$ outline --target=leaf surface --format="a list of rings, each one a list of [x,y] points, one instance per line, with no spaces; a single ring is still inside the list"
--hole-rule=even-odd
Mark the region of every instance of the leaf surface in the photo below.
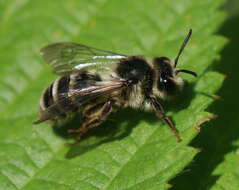
[[[221,86],[224,76],[208,69],[225,43],[224,38],[211,34],[217,29],[224,18],[224,14],[217,9],[223,2],[218,0],[212,2],[207,0],[196,1],[186,0],[180,0],[174,3],[166,0],[160,1],[151,0],[145,1],[128,0],[116,1],[103,0],[81,1],[51,1],[9,0],[0,2],[0,57],[1,61],[0,92],[0,187],[5,190],[56,189],[65,190],[82,189],[90,190],[100,189],[104,190],[119,189],[133,190],[140,189],[164,189],[168,187],[167,182],[181,171],[199,151],[186,145],[198,134],[194,127],[213,115],[205,110],[214,100],[215,93]],[[177,53],[180,45],[185,37],[189,28],[194,29],[193,37],[180,60],[180,67],[198,72],[198,79],[182,75],[190,83],[185,86],[185,94],[178,99],[164,104],[168,113],[173,119],[183,138],[182,143],[177,143],[175,138],[166,126],[159,121],[154,114],[138,110],[126,109],[114,114],[111,119],[95,130],[91,134],[87,139],[73,146],[66,146],[67,139],[62,137],[47,124],[36,126],[31,125],[37,116],[36,111],[41,91],[56,77],[51,74],[50,69],[39,56],[38,51],[42,46],[59,41],[73,41],[104,49],[108,49],[117,52],[129,54],[168,56],[173,59]],[[76,122],[70,125],[80,125]]]

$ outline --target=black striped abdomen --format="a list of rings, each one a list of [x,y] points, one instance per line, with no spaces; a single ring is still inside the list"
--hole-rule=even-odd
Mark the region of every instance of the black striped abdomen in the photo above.
[[[53,83],[43,92],[40,102],[40,109],[43,110],[44,110],[51,105],[52,105],[54,101],[53,100],[52,92],[53,84]]]
[[[69,95],[71,95],[75,92],[88,87],[92,86],[96,81],[100,81],[101,80],[99,76],[97,75],[90,74],[85,71],[81,71],[83,72],[74,73],[70,75],[63,76],[56,80],[44,91],[40,101],[40,109],[41,113],[46,112],[50,112],[46,114],[50,117],[49,118],[53,119],[58,116],[65,116],[70,113],[77,111],[81,102],[77,102],[80,100],[73,96],[69,97]]]
[[[68,75],[64,76],[63,76],[53,82],[44,92],[41,98],[40,105],[41,112],[47,109],[55,113],[51,113],[54,115],[64,116],[67,112],[71,111],[72,107],[69,107],[69,103],[70,105],[72,101],[68,100],[69,85],[70,81],[70,77]],[[56,104],[58,105],[53,108],[55,109],[48,109],[50,107]]]

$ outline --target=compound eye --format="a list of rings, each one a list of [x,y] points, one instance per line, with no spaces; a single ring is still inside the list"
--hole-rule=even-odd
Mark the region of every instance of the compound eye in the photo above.
[[[158,84],[157,86],[159,91],[166,93],[168,95],[173,95],[177,89],[177,86],[173,80],[165,78],[161,78],[158,80]]]
[[[168,84],[168,80],[166,79],[160,78],[160,83],[166,84],[167,82]]]

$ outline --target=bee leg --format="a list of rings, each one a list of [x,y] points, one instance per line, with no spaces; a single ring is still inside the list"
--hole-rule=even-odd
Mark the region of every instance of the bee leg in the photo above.
[[[77,140],[80,140],[84,134],[85,134],[91,129],[98,126],[99,125],[104,121],[105,121],[112,111],[112,108],[113,102],[114,101],[110,100],[106,102],[99,108],[101,109],[95,109],[94,111],[86,110],[88,111],[83,113],[92,113],[89,115],[84,115],[85,121],[80,129],[78,129],[78,131],[80,134],[77,138]]]
[[[165,122],[174,134],[176,137],[179,143],[182,140],[177,129],[174,125],[172,121],[167,117],[165,112],[162,106],[157,100],[155,97],[149,97],[148,101],[149,101],[153,108],[156,113],[157,116],[162,120],[163,120],[164,124]]]
[[[82,114],[83,116],[83,118],[84,122],[89,120],[95,117],[93,116],[96,115],[97,115],[100,110],[101,112],[102,107],[104,106],[105,102],[102,103],[90,104],[85,107]],[[80,128],[76,129],[70,129],[66,131],[69,133],[78,133],[82,132],[80,130]]]

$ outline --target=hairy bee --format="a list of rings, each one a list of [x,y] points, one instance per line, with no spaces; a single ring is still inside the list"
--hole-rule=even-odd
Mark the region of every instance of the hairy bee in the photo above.
[[[182,45],[173,64],[168,57],[156,57],[147,59],[142,56],[129,56],[108,51],[98,49],[75,43],[67,42],[51,44],[41,49],[41,53],[44,59],[60,77],[56,80],[44,91],[40,100],[40,112],[39,119],[33,123],[37,124],[49,120],[56,120],[60,118],[65,117],[72,113],[79,111],[81,112],[84,120],[83,125],[78,129],[69,131],[79,133],[80,137],[85,134],[88,130],[97,126],[107,119],[112,111],[121,107],[141,107],[154,110],[157,116],[168,125],[179,141],[180,139],[179,133],[171,120],[167,117],[163,108],[157,98],[169,96],[174,94],[176,90],[182,87],[183,82],[178,74],[182,72],[197,76],[193,71],[178,69],[177,64],[180,56],[191,36],[192,31],[191,28]]]

